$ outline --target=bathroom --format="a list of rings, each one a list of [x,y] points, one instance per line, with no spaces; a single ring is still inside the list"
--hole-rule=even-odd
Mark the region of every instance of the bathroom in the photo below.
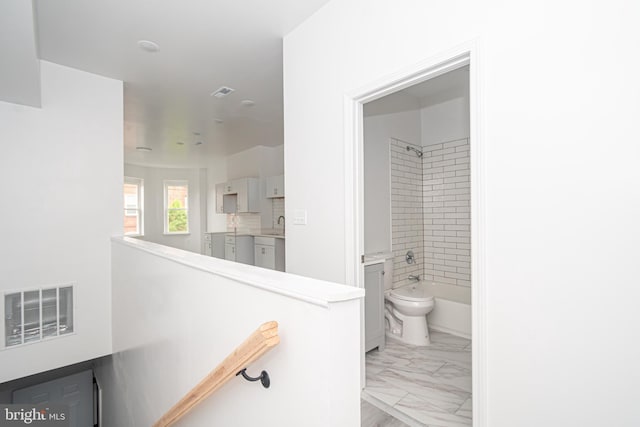
[[[366,381],[362,399],[408,425],[455,426],[472,424],[471,391],[471,175],[470,166],[469,67],[464,66],[366,104],[364,108],[364,208],[365,286],[371,295],[367,283],[377,282],[383,297],[378,297],[378,304],[365,303],[365,359]]]

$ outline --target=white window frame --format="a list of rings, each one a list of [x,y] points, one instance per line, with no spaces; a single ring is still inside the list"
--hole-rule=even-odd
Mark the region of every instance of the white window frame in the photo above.
[[[142,178],[128,177],[124,176],[124,184],[136,185],[138,188],[138,193],[137,202],[138,208],[136,209],[127,208],[125,203],[123,214],[127,216],[126,212],[132,210],[136,210],[138,214],[138,233],[128,233],[124,232],[124,236],[135,237],[144,236],[144,215],[143,217],[144,209],[144,181]]]
[[[163,180],[164,206],[164,235],[183,235],[190,234],[190,225],[189,202],[189,180]],[[168,186],[185,186],[187,190],[186,206],[183,208],[176,208],[170,209],[168,206]],[[187,231],[175,231],[173,232],[169,231],[169,210],[182,210],[186,211],[187,217]]]

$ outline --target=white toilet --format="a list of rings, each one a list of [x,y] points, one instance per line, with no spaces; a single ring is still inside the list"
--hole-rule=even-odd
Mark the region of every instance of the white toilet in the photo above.
[[[385,316],[389,322],[391,335],[408,344],[419,346],[423,346],[430,345],[430,340],[426,315],[431,312],[434,306],[434,297],[428,293],[425,285],[421,282],[417,282],[394,289],[385,291]]]

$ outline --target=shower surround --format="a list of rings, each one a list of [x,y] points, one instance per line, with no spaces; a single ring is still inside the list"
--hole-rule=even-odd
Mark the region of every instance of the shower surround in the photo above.
[[[468,138],[423,147],[392,138],[390,142],[391,213],[392,225],[392,248],[394,256],[394,268],[393,287],[398,287],[409,283],[408,275],[419,275],[429,284],[471,287],[470,244],[470,190],[469,145]],[[405,258],[408,249],[414,252],[416,260],[415,264],[407,264]],[[416,150],[423,153],[422,157],[418,156]]]
[[[424,254],[423,245],[424,241],[423,226],[423,187],[422,160],[415,152],[407,150],[407,146],[420,150],[420,146],[395,139],[391,139],[390,144],[391,206],[392,230],[392,248],[394,259],[393,287],[396,288],[409,283],[408,275],[424,275]],[[410,250],[414,252],[415,262],[411,264],[406,263],[406,253]]]

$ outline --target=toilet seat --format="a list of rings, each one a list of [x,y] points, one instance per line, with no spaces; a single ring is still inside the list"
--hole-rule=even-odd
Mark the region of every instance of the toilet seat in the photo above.
[[[428,293],[426,288],[417,284],[416,286],[404,286],[400,288],[395,289],[390,292],[391,296],[401,300],[413,302],[425,302],[432,301],[434,297]]]
[[[406,343],[412,345],[423,346],[430,345],[430,339],[427,320],[427,316],[433,309],[435,305],[435,298],[427,290],[428,288],[422,283],[418,283],[408,285],[392,290],[387,294],[385,294],[385,300],[388,305],[385,313],[389,320],[389,326],[393,328],[388,333]]]

